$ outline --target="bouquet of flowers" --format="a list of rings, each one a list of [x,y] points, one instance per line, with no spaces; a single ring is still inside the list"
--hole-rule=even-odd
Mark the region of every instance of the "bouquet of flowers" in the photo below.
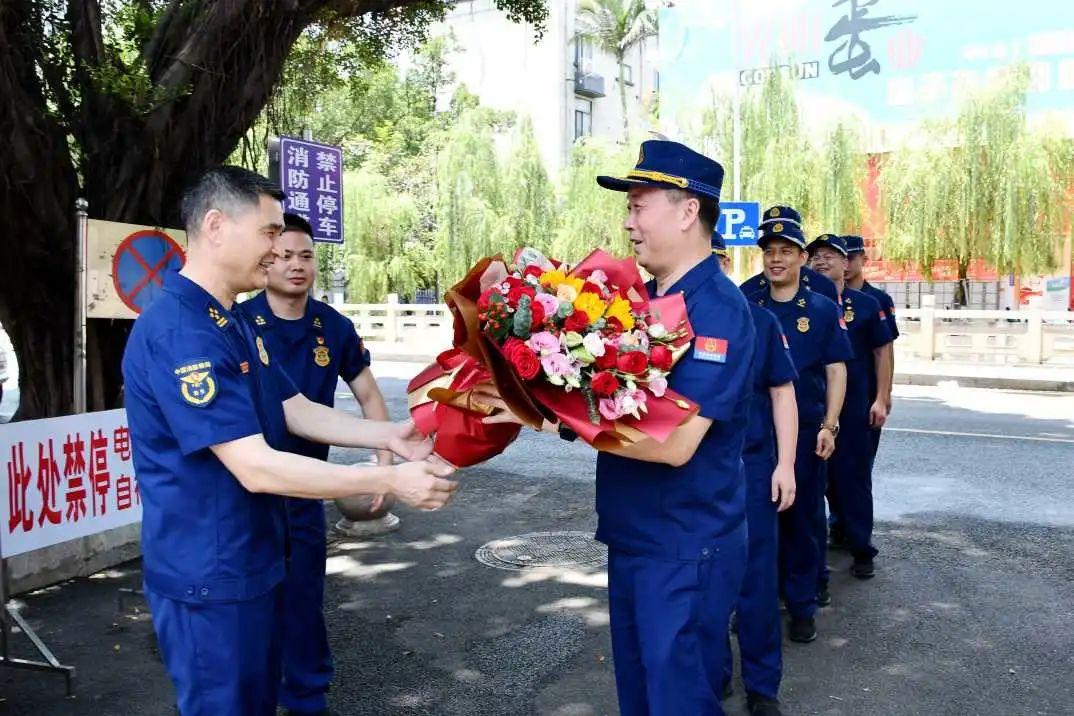
[[[517,435],[519,430],[505,431],[503,425],[485,426],[480,420],[488,411],[470,401],[470,392],[483,382],[491,382],[514,413],[535,428],[547,418],[560,421],[593,446],[602,450],[652,437],[662,442],[679,425],[695,413],[697,407],[668,388],[668,375],[693,338],[681,295],[650,299],[634,260],[618,260],[599,250],[572,268],[527,247],[518,251],[510,265],[497,256],[480,261],[462,282],[449,291],[446,299],[455,317],[455,349],[444,354],[410,384],[411,411],[422,432],[434,435],[436,453],[456,466],[471,465],[502,451]]]

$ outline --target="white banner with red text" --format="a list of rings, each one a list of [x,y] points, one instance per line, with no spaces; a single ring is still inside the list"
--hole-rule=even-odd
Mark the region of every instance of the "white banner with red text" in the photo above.
[[[131,457],[131,443],[125,410],[121,409],[0,425],[0,459],[4,463],[8,489],[0,492],[0,558],[6,558],[141,521],[142,509]]]

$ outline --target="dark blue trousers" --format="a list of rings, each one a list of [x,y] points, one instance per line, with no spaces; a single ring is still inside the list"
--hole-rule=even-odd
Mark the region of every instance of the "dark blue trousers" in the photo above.
[[[300,712],[317,712],[327,708],[326,694],[333,676],[333,667],[323,609],[325,581],[326,529],[323,503],[319,500],[287,498],[290,553],[289,567],[284,586],[282,677],[280,704],[285,708]]]
[[[614,663],[620,713],[624,716],[722,716],[720,689],[728,645],[727,634],[730,614],[741,587],[746,558],[746,524],[720,540],[710,559],[692,562],[668,561],[609,549],[609,609]]]
[[[868,426],[868,416],[845,416],[841,417],[841,430],[834,455],[830,459],[828,482],[828,500],[834,520],[855,559],[872,559],[878,552],[871,543],[873,526],[872,472],[874,461],[874,434],[880,433]]]
[[[776,463],[770,458],[751,461],[748,455],[744,455],[747,489],[748,557],[741,593],[736,605],[737,629],[743,683],[747,692],[777,699],[782,671],[782,630],[779,611],[778,559],[778,514],[776,504],[771,501],[771,478]],[[726,654],[723,683],[730,683],[733,671],[732,657],[729,649]]]
[[[282,586],[256,598],[239,602],[191,604],[164,597],[146,588],[145,592],[149,605],[161,655],[176,690],[178,708],[181,716],[275,716],[280,678],[280,612],[282,605]]]
[[[806,425],[799,430],[795,465],[796,497],[794,505],[779,515],[780,589],[791,617],[804,618],[812,617],[816,610],[818,576],[823,568],[826,552],[826,540],[821,542],[821,534],[826,532],[824,521],[824,499],[827,463],[815,455],[818,425]]]

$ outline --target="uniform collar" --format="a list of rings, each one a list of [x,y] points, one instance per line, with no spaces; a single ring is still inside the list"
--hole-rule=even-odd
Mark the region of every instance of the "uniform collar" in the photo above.
[[[788,305],[800,308],[808,307],[811,290],[800,278],[798,291],[790,301],[784,302],[776,301],[772,298],[770,289],[763,291],[760,295],[759,305],[766,306],[783,306]]]
[[[718,260],[714,255],[710,254],[692,268],[666,291],[664,295],[670,295],[674,293],[681,293],[688,296],[697,288],[717,274],[721,272]],[[655,279],[646,284],[651,296],[656,297],[656,283]]]
[[[201,309],[214,309],[228,314],[232,312],[225,307],[203,287],[176,271],[165,274],[163,289]]]
[[[324,312],[323,308],[325,304],[313,298],[308,298],[304,315],[299,319],[280,319],[273,312],[267,300],[267,291],[262,291],[246,303],[250,306],[249,312],[256,325],[270,328],[282,320],[289,322],[296,321],[301,322],[318,331],[323,331],[324,320],[323,316]]]

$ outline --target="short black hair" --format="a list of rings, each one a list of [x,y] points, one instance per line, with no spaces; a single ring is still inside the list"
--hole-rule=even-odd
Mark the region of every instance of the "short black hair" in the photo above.
[[[268,196],[279,201],[284,201],[285,194],[276,183],[261,175],[241,167],[229,165],[221,165],[205,172],[193,186],[184,193],[181,204],[181,216],[183,224],[188,234],[196,234],[206,214],[214,208],[227,213],[258,204],[261,196]]]
[[[304,218],[298,214],[290,213],[284,213],[284,231],[293,230],[300,231],[313,238],[313,230],[311,224]]]
[[[703,196],[686,190],[673,188],[668,190],[672,195],[673,201],[680,202],[689,198],[696,198],[699,202],[699,210],[698,219],[702,226],[710,236],[715,231],[720,213],[720,208],[718,200],[707,196]]]

